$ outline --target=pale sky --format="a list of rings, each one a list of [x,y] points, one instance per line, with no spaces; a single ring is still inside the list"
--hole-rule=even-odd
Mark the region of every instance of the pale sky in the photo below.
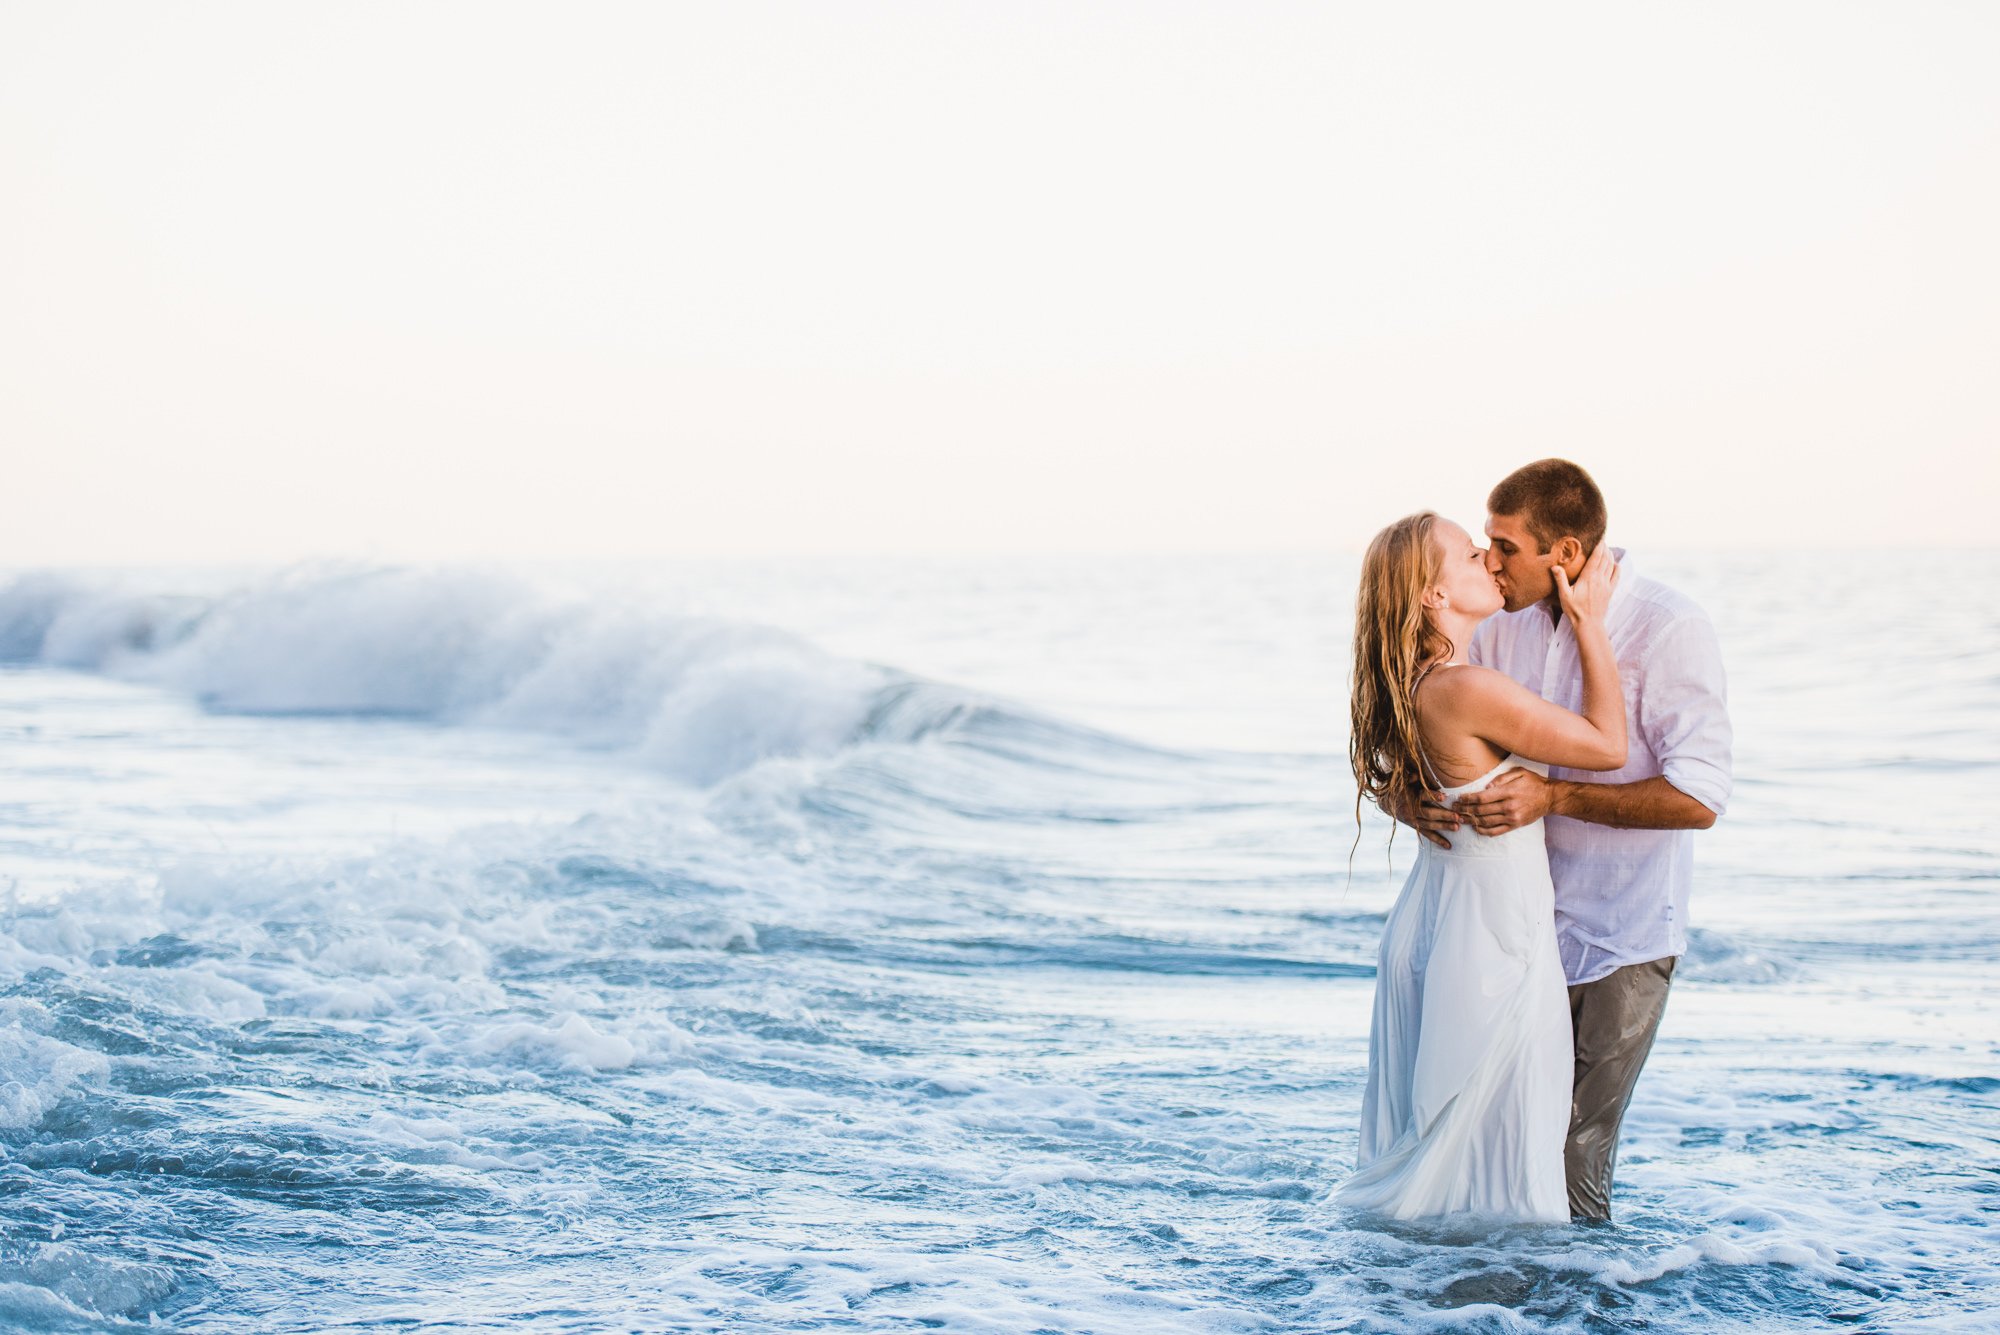
[[[1989,3],[1462,4],[902,3],[79,3],[0,4],[0,563],[824,553],[1352,549],[1398,513],[1429,504],[1476,528],[1487,486],[1519,462],[1560,453],[1593,470],[1611,498],[1614,539],[1649,546],[1991,544],[2000,476],[2000,7]]]

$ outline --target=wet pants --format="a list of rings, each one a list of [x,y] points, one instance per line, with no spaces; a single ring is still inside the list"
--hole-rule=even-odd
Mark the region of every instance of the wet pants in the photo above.
[[[1612,1180],[1620,1126],[1641,1069],[1653,1045],[1677,956],[1622,967],[1600,979],[1568,988],[1575,1053],[1571,1124],[1564,1149],[1569,1208],[1572,1218],[1609,1221]]]

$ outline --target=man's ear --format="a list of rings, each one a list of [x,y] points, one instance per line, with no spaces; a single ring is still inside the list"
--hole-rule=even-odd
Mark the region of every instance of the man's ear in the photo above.
[[[1551,550],[1551,554],[1555,562],[1563,565],[1566,569],[1574,566],[1580,569],[1581,564],[1585,559],[1580,540],[1573,536],[1566,536],[1557,540]]]

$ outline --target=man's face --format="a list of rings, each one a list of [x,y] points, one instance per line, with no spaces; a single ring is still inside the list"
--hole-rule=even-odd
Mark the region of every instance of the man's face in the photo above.
[[[1486,564],[1495,577],[1503,597],[1505,610],[1512,612],[1534,605],[1554,593],[1552,570],[1557,558],[1555,552],[1541,553],[1539,544],[1519,515],[1491,515],[1484,526],[1489,542]]]

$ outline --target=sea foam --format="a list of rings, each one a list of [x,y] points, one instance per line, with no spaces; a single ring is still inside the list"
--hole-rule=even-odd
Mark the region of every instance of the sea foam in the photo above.
[[[770,757],[826,756],[857,740],[914,738],[947,726],[970,707],[968,698],[935,701],[908,675],[824,653],[800,637],[769,627],[567,595],[502,573],[454,569],[308,567],[198,594],[158,588],[158,577],[25,573],[0,589],[0,661],[84,670],[184,691],[215,711],[256,714],[388,715],[550,734],[590,747],[621,750],[673,776],[704,786]]]

